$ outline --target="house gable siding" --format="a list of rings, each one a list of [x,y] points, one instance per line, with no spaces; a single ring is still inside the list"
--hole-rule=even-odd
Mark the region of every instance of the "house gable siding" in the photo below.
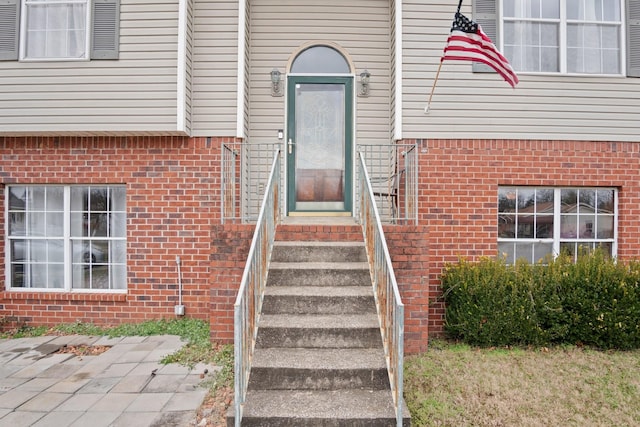
[[[366,69],[371,73],[371,92],[369,97],[355,97],[356,131],[356,142],[363,144],[382,144],[390,142],[391,67],[390,0],[360,0],[345,2],[341,0],[328,0],[321,3],[272,0],[252,0],[251,4],[250,89],[251,96],[250,113],[250,140],[254,142],[273,142],[278,129],[285,129],[285,97],[271,97],[269,72],[275,67],[284,74],[288,63],[294,54],[303,46],[318,42],[333,42],[340,46],[351,58],[357,75]]]
[[[117,60],[92,60],[84,62],[54,61],[0,61],[0,133],[5,135],[40,134],[143,134],[147,133],[164,134],[177,133],[177,56],[178,0],[120,0],[119,51]]]
[[[194,40],[193,45],[192,96],[192,135],[197,136],[227,136],[236,134],[237,110],[238,48],[238,0],[225,0],[215,1],[193,0],[194,10]]]

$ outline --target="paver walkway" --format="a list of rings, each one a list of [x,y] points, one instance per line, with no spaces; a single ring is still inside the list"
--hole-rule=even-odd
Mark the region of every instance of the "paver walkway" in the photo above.
[[[186,345],[178,336],[165,335],[161,336],[115,338],[82,336],[74,335],[0,340],[0,427],[42,427],[81,426],[85,427],[118,426],[184,426],[195,425],[196,411],[204,400],[207,390],[199,385],[206,377],[219,368],[212,366],[199,365],[192,369],[176,364],[162,365],[159,360]],[[102,354],[91,356],[80,356],[70,353],[55,353],[64,345],[102,345],[112,347]]]

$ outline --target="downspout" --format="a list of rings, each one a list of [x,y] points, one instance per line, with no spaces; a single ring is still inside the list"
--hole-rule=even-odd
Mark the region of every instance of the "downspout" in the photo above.
[[[178,25],[177,48],[177,81],[176,96],[177,100],[176,121],[176,128],[178,132],[185,132],[186,100],[186,46],[187,36],[186,32],[187,10],[188,0],[179,0],[178,9]]]
[[[396,32],[395,37],[395,113],[394,139],[397,141],[402,140],[403,112],[403,26],[403,16],[402,12],[403,8],[403,4],[402,0],[395,0],[395,28]]]
[[[185,307],[182,301],[182,285],[181,264],[181,260],[180,256],[176,256],[177,271],[178,281],[178,305],[174,306],[174,311],[176,316],[183,316],[185,313]]]
[[[237,49],[238,53],[237,60],[237,71],[236,75],[237,81],[237,98],[236,137],[240,138],[244,138],[244,118],[245,108],[244,104],[245,92],[245,86],[246,36],[246,0],[238,0],[238,30]]]

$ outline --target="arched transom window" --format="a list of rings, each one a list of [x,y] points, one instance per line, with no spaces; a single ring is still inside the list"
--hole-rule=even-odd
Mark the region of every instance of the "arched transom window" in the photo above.
[[[308,48],[299,53],[294,60],[290,70],[291,73],[302,74],[346,74],[351,72],[349,64],[345,57],[338,51],[332,47],[321,45],[317,45]]]

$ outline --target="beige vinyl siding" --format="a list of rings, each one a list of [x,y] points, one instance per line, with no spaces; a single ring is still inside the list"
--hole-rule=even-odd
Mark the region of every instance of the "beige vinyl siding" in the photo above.
[[[227,1],[194,0],[194,23],[192,105],[192,136],[234,136],[236,132],[237,115],[238,13],[238,0]]]
[[[302,46],[314,42],[335,42],[351,57],[356,75],[368,68],[371,75],[371,95],[367,97],[355,97],[356,125],[355,143],[367,144],[386,143],[390,142],[390,26],[390,0],[326,0],[319,2],[312,2],[296,0],[251,0],[250,87],[251,100],[250,109],[250,131],[249,140],[253,142],[276,142],[278,129],[285,129],[285,97],[270,97],[270,73],[273,68],[279,69],[284,75],[289,62]],[[354,86],[357,91],[357,78]]]
[[[514,90],[495,73],[472,73],[470,62],[444,61],[429,113],[424,112],[457,4],[456,0],[440,0],[427,3],[419,0],[404,0],[403,13],[404,38],[403,117],[403,138],[541,139],[574,140],[640,141],[640,79],[619,77],[573,76],[519,74],[520,82]],[[466,2],[461,11],[471,18],[471,2]]]
[[[96,60],[84,62],[45,61],[41,62],[0,61],[0,133],[7,135],[36,134],[127,134],[134,133],[175,134],[177,129],[176,74],[178,12],[178,0],[121,0],[119,60]]]

